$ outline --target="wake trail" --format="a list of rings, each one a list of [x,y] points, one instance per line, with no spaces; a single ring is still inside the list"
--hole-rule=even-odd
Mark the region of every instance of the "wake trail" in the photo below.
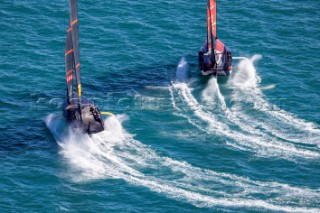
[[[228,80],[228,87],[233,88],[234,91],[232,97],[232,101],[246,101],[253,104],[254,108],[250,111],[246,110],[235,110],[234,114],[238,117],[247,122],[252,126],[256,126],[259,127],[270,134],[287,141],[297,143],[301,143],[315,145],[319,144],[320,135],[320,131],[316,124],[297,118],[292,114],[276,107],[267,101],[258,85],[261,80],[257,74],[254,65],[255,62],[261,59],[260,55],[255,55],[250,59],[246,59],[241,61],[238,66],[238,71]],[[260,116],[251,116],[256,113]]]
[[[184,101],[185,106],[180,107],[178,112],[174,113],[185,118],[193,125],[203,132],[214,134],[217,134],[223,137],[227,137],[233,141],[228,140],[227,144],[237,149],[256,152],[258,154],[264,156],[274,156],[283,157],[290,160],[295,160],[291,157],[301,157],[314,159],[320,157],[319,152],[302,147],[296,147],[294,144],[286,143],[275,138],[258,129],[253,128],[254,125],[250,122],[251,120],[255,121],[255,118],[245,116],[242,112],[238,113],[232,112],[227,106],[224,98],[220,91],[216,78],[212,77],[209,81],[207,86],[202,93],[202,99],[200,104],[193,95],[191,90],[187,83],[179,83],[181,82],[172,83],[172,85],[169,89],[173,106],[176,107],[178,102]],[[235,77],[247,79],[246,81],[241,83],[241,87],[247,88],[250,87],[257,87],[257,78],[254,72],[249,72],[245,75],[242,73]],[[231,129],[234,125],[238,126],[243,131],[235,131]],[[248,65],[240,63],[240,70],[243,66],[247,69]],[[178,69],[180,73],[182,69],[182,64],[178,64]],[[252,60],[257,60],[260,56],[254,56]],[[255,70],[253,64],[249,69]],[[232,95],[238,97],[236,93]],[[203,124],[201,121],[205,122],[207,124]],[[259,125],[265,125],[263,123]],[[186,110],[181,110],[183,108]]]
[[[161,156],[149,147],[136,140],[128,133],[123,128],[121,122],[127,119],[125,116],[109,117],[105,123],[106,130],[100,134],[96,134],[91,137],[87,135],[76,135],[71,132],[67,135],[59,136],[60,139],[58,143],[61,148],[60,155],[67,161],[69,168],[66,175],[74,181],[80,183],[94,180],[121,179],[131,184],[148,188],[152,191],[176,200],[190,203],[200,208],[207,207],[205,208],[215,207],[259,209],[290,212],[316,212],[320,209],[301,206],[305,203],[315,203],[320,204],[318,199],[319,189],[313,189],[297,187],[275,182],[268,182],[254,181],[248,178],[230,174],[218,172],[193,166],[184,161],[177,161],[171,158]],[[58,125],[56,120],[49,116],[46,123],[51,132],[58,134]],[[301,198],[294,208],[290,205],[296,200],[296,195]],[[263,195],[261,199],[257,199],[251,198],[257,193]]]

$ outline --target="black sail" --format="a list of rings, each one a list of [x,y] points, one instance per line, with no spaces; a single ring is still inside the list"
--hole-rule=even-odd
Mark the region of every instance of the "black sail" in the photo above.
[[[80,99],[82,91],[81,86],[80,67],[80,58],[79,39],[79,32],[78,17],[77,4],[77,0],[71,0],[69,1],[70,11],[70,25],[72,38],[72,42],[74,59],[74,66],[76,79],[77,91],[78,96]]]
[[[72,39],[71,28],[69,27],[67,31],[66,41],[65,52],[65,65],[66,73],[67,91],[67,99],[69,104],[71,104],[71,102],[73,94],[73,87],[74,69],[74,57],[73,50]]]
[[[64,116],[69,123],[72,129],[77,129],[77,133],[80,129],[81,132],[91,134],[100,132],[104,130],[104,126],[103,119],[100,112],[93,102],[81,96],[80,64],[79,41],[79,27],[78,23],[77,2],[76,0],[69,0],[70,14],[69,23],[69,27],[67,31],[65,51],[65,67],[66,71],[67,91],[67,100],[64,102],[62,107]],[[74,93],[76,89],[78,93]],[[74,85],[77,85],[75,90]]]

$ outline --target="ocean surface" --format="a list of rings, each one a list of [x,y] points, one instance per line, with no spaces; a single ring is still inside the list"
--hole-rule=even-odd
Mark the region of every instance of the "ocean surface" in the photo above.
[[[246,57],[235,59],[233,72],[230,77],[202,77],[197,68],[197,51],[206,38],[206,1],[181,0],[135,1],[123,0],[79,1],[80,42],[83,90],[85,96],[96,102],[102,111],[111,111],[117,116],[105,118],[106,131],[91,137],[67,132],[61,113],[61,102],[66,93],[64,62],[64,47],[69,15],[67,0],[2,0],[0,6],[0,212],[9,212],[320,212],[320,62],[319,58],[320,42],[320,2],[315,0],[295,1],[286,0],[234,1],[218,1],[218,36],[233,52],[233,57]],[[67,135],[59,134],[66,129]]]

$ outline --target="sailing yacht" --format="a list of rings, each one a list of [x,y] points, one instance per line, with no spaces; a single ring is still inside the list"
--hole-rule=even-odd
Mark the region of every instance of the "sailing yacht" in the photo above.
[[[104,124],[103,119],[99,110],[95,104],[91,101],[82,96],[82,92],[80,70],[80,59],[79,36],[78,11],[77,10],[77,0],[69,0],[70,16],[70,20],[66,38],[65,55],[66,82],[67,86],[67,95],[62,106],[63,115],[68,123],[72,128],[74,130],[84,133],[92,134],[100,132],[104,130]]]
[[[207,40],[203,44],[200,49],[198,53],[199,69],[203,75],[207,75],[224,76],[231,74],[232,70],[232,55],[230,49],[224,45],[222,41],[217,38],[217,30],[216,26],[217,16],[217,9],[216,0],[208,0],[207,7]]]

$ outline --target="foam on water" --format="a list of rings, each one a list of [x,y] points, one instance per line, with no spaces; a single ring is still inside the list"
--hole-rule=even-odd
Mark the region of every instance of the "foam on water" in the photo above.
[[[267,101],[258,85],[261,79],[257,74],[253,63],[262,58],[260,57],[262,56],[256,55],[250,59],[246,59],[241,61],[238,66],[238,71],[229,79],[228,86],[234,89],[232,97],[233,100],[241,100],[254,103],[255,107],[255,111],[264,115],[261,122],[257,117],[253,116],[254,112],[249,112],[245,110],[234,112],[238,117],[248,122],[253,126],[257,126],[261,127],[269,133],[279,138],[293,142],[311,144],[315,144],[319,143],[320,135],[320,131],[314,123],[308,122],[298,118],[290,113],[287,112],[276,107]],[[315,136],[310,137],[310,133]],[[280,128],[283,131],[279,131]],[[290,131],[286,131],[287,128]],[[297,135],[299,136],[297,140]]]
[[[61,112],[60,102],[65,93],[65,73],[63,56],[69,11],[68,1],[13,1],[5,0],[0,3],[1,24],[0,91],[0,121],[1,138],[0,142],[1,176],[0,209],[4,212],[104,212],[256,212],[309,211],[320,212],[319,189],[320,157],[319,128],[307,120],[320,124],[318,83],[320,62],[316,56],[320,47],[319,28],[320,18],[318,1],[232,1],[219,1],[219,22],[220,36],[234,53],[245,54],[262,51],[268,57],[255,64],[253,86],[242,87],[241,81],[246,81],[251,61],[243,62],[243,79],[232,79],[239,71],[236,65],[231,76],[218,78],[218,85],[207,77],[201,77],[197,66],[197,49],[206,38],[206,1],[158,1],[156,5],[148,1],[78,1],[83,85],[86,97],[96,101],[100,108],[127,114],[131,119],[122,126],[121,122],[126,116],[107,119],[108,128],[104,133],[90,137],[71,134],[65,126],[64,119],[52,115],[46,121],[58,143],[54,141],[40,119],[50,112]],[[179,56],[185,56],[190,66],[190,74],[176,82],[175,67],[180,60]],[[255,102],[255,106],[246,111],[236,111],[235,100]],[[274,99],[280,96],[303,102],[293,104],[289,110]],[[157,99],[159,108],[152,105]],[[175,81],[169,87],[169,79]],[[138,135],[130,135],[126,130]],[[197,207],[210,207],[205,210]]]
[[[227,144],[238,149],[240,144],[242,150],[255,152],[260,155],[269,157],[274,156],[282,157],[293,161],[292,157],[318,158],[320,157],[319,153],[312,151],[298,148],[290,144],[283,143],[266,136],[264,133],[261,138],[256,135],[252,135],[252,127],[244,125],[240,122],[234,122],[244,128],[248,132],[244,133],[240,132],[232,131],[227,124],[230,123],[228,119],[231,116],[226,116],[224,121],[216,116],[215,114],[203,109],[203,105],[202,107],[192,95],[190,90],[186,84],[174,84],[174,88],[179,91],[177,92],[187,104],[190,109],[189,114],[183,113],[178,113],[176,114],[187,118],[190,123],[206,133],[217,134],[223,137],[226,137],[233,140],[234,142],[227,140]],[[202,121],[206,122],[209,125],[207,126],[192,118],[191,113],[195,116]],[[251,134],[245,134],[249,132]]]
[[[152,90],[162,90],[167,91],[168,89],[168,87],[166,86],[153,86],[149,85],[144,87],[147,89]]]
[[[176,76],[176,81],[182,83],[186,83],[188,78],[188,71],[189,67],[188,63],[185,58],[182,58],[179,63],[177,67]]]
[[[212,76],[208,83],[207,87],[203,90],[202,95],[202,101],[206,104],[210,106],[210,108],[215,105],[216,105],[219,100],[220,107],[223,109],[221,110],[228,110],[227,107],[225,100],[223,96],[220,91],[220,89],[217,82],[217,78],[213,77]],[[217,100],[215,98],[216,96]]]
[[[260,90],[264,91],[269,90],[271,90],[275,88],[277,86],[275,84],[271,84],[263,87],[260,87]]]
[[[215,115],[211,113],[207,113],[193,95],[191,90],[187,83],[178,81],[177,82],[173,82],[171,87],[170,90],[175,89],[173,90],[177,93],[179,100],[177,101],[184,101],[187,107],[188,107],[187,111],[188,115],[193,114],[199,118],[203,121],[206,121],[209,125],[208,129],[209,128],[218,129],[219,131],[220,132],[225,130],[229,128],[225,125],[219,121]],[[185,76],[184,72],[186,73],[188,69],[188,63],[183,59],[185,58],[181,59],[177,68],[177,72],[181,76]],[[174,93],[170,91],[171,99],[172,101],[173,99],[173,105],[175,104],[175,100]],[[206,90],[208,91],[204,93],[204,96],[208,97],[211,92],[210,90]],[[205,101],[209,101],[212,103],[215,101],[211,101],[209,98]],[[220,96],[222,102],[224,102],[223,97]],[[214,79],[212,79],[213,83],[209,85],[214,85]],[[189,119],[190,122],[193,119]],[[206,128],[202,130],[206,131]],[[214,87],[217,88],[219,87]]]
[[[109,117],[105,122],[106,128],[105,132],[91,136],[78,134],[76,135],[71,132],[66,136],[58,136],[63,139],[59,143],[61,149],[60,154],[68,163],[69,167],[66,173],[73,181],[80,183],[95,180],[121,179],[131,184],[144,187],[168,197],[177,200],[190,203],[198,207],[210,207],[215,206],[236,208],[241,207],[251,209],[263,209],[279,211],[296,212],[316,212],[320,209],[304,208],[299,205],[310,202],[318,202],[319,189],[315,189],[301,188],[275,182],[268,182],[254,181],[244,177],[214,171],[195,167],[185,162],[177,161],[168,157],[161,156],[149,147],[136,140],[128,133],[123,128],[121,122],[126,119],[126,116]],[[50,115],[47,119],[48,128],[53,132],[57,133],[57,124],[55,120]],[[263,199],[247,198],[256,193],[263,194]],[[290,206],[297,196],[301,199],[295,207]],[[150,171],[147,176],[143,172],[146,168]]]
[[[207,132],[207,129],[211,129],[216,130],[220,133],[226,131],[230,131],[227,125],[219,121],[219,120],[215,114],[209,113],[205,111],[192,94],[192,93],[188,85],[184,83],[180,83],[176,84],[173,84],[173,86],[179,95],[185,102],[189,108],[189,113],[192,113],[202,121],[206,121],[209,126],[207,128],[202,129]]]
[[[320,157],[318,150],[310,149],[306,147],[296,146],[293,144],[284,142],[257,129],[250,121],[255,122],[256,118],[250,114],[248,115],[242,112],[232,112],[227,106],[224,97],[221,93],[215,77],[211,78],[207,86],[202,93],[202,99],[200,104],[193,95],[189,85],[185,83],[173,83],[170,89],[171,100],[175,106],[177,101],[183,100],[185,103],[185,110],[176,114],[186,118],[190,123],[206,133],[217,134],[232,139],[232,141],[227,140],[227,144],[238,149],[249,151],[253,151],[260,155],[269,157],[274,156],[282,157],[291,160],[296,160],[291,157],[301,157],[315,159]],[[228,86],[238,88],[233,93],[232,97],[237,99],[241,98],[245,99],[256,100],[256,96],[260,96],[261,92],[257,91],[258,85],[261,79],[257,76],[253,63],[261,58],[258,54],[249,59],[244,59],[238,64],[239,70],[228,84]],[[238,92],[243,90],[252,92],[253,97],[244,96]],[[240,127],[243,131],[231,131],[230,126],[235,125]],[[176,91],[177,97],[175,97],[172,88]],[[223,113],[216,108],[218,104]],[[259,123],[259,125],[268,126],[264,123]],[[199,121],[207,122],[207,126]],[[178,69],[181,73],[181,68],[180,63]],[[193,118],[194,115],[198,120]]]

